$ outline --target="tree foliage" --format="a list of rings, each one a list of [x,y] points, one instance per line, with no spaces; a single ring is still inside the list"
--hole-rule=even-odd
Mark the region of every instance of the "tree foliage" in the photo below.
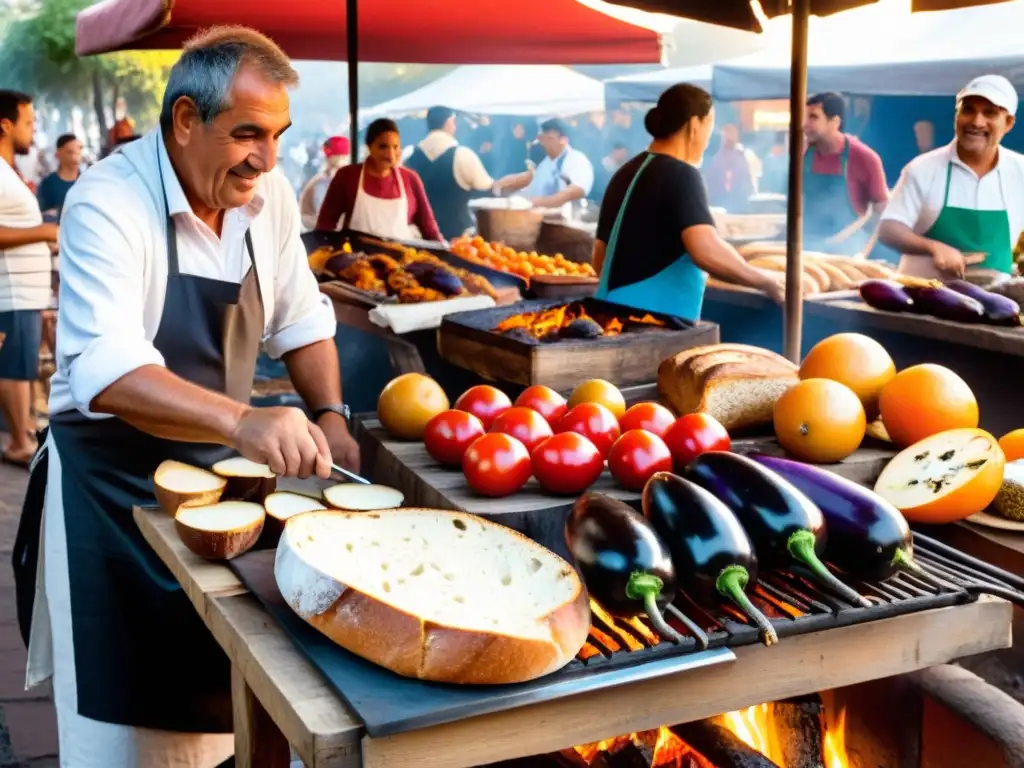
[[[178,56],[177,52],[153,51],[132,51],[89,57],[78,57],[75,53],[75,20],[78,12],[91,4],[90,0],[15,0],[17,13],[2,14],[12,19],[7,25],[0,43],[0,68],[10,86],[29,92],[38,99],[57,105],[92,105],[101,131],[107,126],[107,111],[112,109],[117,96],[124,97],[132,114],[143,124],[154,123],[168,70]]]

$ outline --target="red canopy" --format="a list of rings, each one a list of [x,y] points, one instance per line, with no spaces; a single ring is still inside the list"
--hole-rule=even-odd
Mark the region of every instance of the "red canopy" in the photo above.
[[[512,64],[578,64],[657,63],[661,61],[661,31],[627,22],[575,0],[364,0],[359,5],[359,61],[372,62]],[[346,60],[346,0],[158,0],[105,0],[82,11],[77,18],[76,51],[80,56],[126,49],[177,49],[196,30],[215,24],[243,23],[272,37],[293,59]],[[622,8],[613,8],[608,12],[622,14]]]

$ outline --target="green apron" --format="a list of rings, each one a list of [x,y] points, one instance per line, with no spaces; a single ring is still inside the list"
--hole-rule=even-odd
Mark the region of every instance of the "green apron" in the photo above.
[[[943,206],[937,219],[924,236],[957,249],[963,253],[986,253],[982,267],[1010,274],[1013,264],[1013,245],[1011,241],[1009,218],[1006,210],[977,210],[954,207],[948,204],[950,183],[953,163],[948,164]]]
[[[707,277],[706,273],[697,266],[684,250],[677,259],[653,276],[632,284],[609,289],[612,261],[616,256],[620,229],[631,197],[639,178],[656,155],[649,153],[630,183],[624,196],[609,236],[596,297],[614,303],[654,313],[660,313],[693,321],[698,320],[701,313]]]

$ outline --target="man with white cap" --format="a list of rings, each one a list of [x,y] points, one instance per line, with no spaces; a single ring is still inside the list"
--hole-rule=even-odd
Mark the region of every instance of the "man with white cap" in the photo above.
[[[957,96],[954,142],[913,159],[906,167],[882,217],[878,239],[903,254],[899,268],[906,274],[930,278],[961,276],[968,263],[1009,273],[1013,265],[1012,247],[1024,226],[1024,156],[999,145],[1014,124],[1019,99],[1013,85],[1003,76],[987,75],[973,79]]]

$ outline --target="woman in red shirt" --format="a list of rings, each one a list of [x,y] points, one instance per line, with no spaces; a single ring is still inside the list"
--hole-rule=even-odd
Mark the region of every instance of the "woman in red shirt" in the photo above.
[[[390,239],[407,240],[416,237],[410,226],[414,223],[423,239],[439,241],[443,240],[426,195],[421,178],[414,171],[400,166],[401,144],[397,124],[389,119],[377,119],[366,129],[366,142],[370,155],[363,163],[342,167],[333,177],[320,210],[316,228],[320,230],[333,230],[343,227]]]

